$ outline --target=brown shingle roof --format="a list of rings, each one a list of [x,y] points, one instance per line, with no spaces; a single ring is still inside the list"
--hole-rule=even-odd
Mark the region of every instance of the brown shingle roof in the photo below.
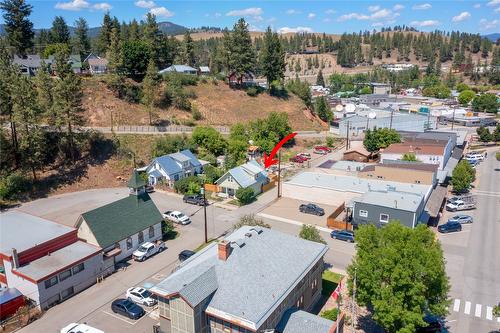
[[[418,155],[420,154],[433,155],[441,155],[444,153],[445,145],[439,144],[434,144],[404,143],[395,143],[397,144],[392,144],[382,151],[385,153],[389,153],[402,154],[412,152]]]

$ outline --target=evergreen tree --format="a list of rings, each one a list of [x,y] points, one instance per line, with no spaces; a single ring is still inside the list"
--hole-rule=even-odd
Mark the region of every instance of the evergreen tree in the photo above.
[[[30,80],[25,76],[21,75],[17,75],[14,82],[15,86],[12,97],[12,101],[13,117],[18,125],[19,133],[19,148],[24,164],[30,168],[34,180],[37,180],[36,172],[43,164],[42,159],[43,137],[43,133],[38,124],[41,117],[41,113],[37,103],[37,99],[35,90]]]
[[[90,41],[88,34],[88,25],[86,20],[81,16],[75,23],[75,34],[73,42],[74,47],[73,50],[76,53],[80,54],[83,61],[85,57],[89,54],[91,50]]]
[[[122,47],[119,33],[117,29],[113,27],[110,37],[110,42],[109,47],[106,53],[106,57],[108,60],[108,69],[110,73],[120,73],[123,66],[123,58]]]
[[[146,20],[143,26],[143,38],[144,42],[148,45],[150,55],[154,60],[157,65],[159,64],[161,42],[162,34],[157,24],[155,15],[148,13],[146,17]]]
[[[270,87],[272,82],[278,80],[282,80],[284,77],[285,67],[286,69],[285,57],[278,34],[272,32],[270,27],[268,27],[264,36],[263,47],[261,51],[260,59],[262,74],[267,78],[268,87]]]
[[[68,44],[70,40],[70,35],[69,28],[64,19],[62,16],[56,16],[53,21],[51,30],[50,31],[50,42],[53,44],[60,43],[64,44]]]
[[[317,97],[315,103],[315,112],[320,119],[326,122],[330,121],[333,117],[332,111],[331,110],[325,98],[326,97]]]
[[[180,61],[183,64],[190,66],[194,66],[196,61],[195,60],[194,42],[190,34],[189,30],[186,30],[181,46],[181,51],[179,55]]]
[[[101,26],[97,41],[97,50],[100,55],[102,55],[106,54],[108,47],[110,43],[110,38],[112,30],[112,21],[108,11],[104,16],[103,18],[103,22]]]
[[[28,18],[32,11],[32,5],[27,4],[25,0],[5,0],[0,3],[0,8],[3,12],[3,16],[5,23],[5,28],[9,44],[15,51],[15,53],[21,56],[25,56],[29,50],[33,47],[33,40],[34,35],[33,28],[33,24]]]
[[[41,110],[41,112],[45,114],[50,124],[54,124],[54,118],[52,114],[53,98],[52,94],[53,84],[53,80],[50,76],[48,72],[48,67],[43,61],[40,69],[36,73],[36,75],[34,79],[34,83],[37,95],[37,102]]]
[[[251,37],[248,29],[248,25],[244,19],[240,18],[236,24],[234,25],[232,33],[231,32],[229,42],[224,45],[228,51],[228,67],[229,71],[234,73],[238,78],[239,83],[241,84],[241,77],[246,73],[255,71],[255,52],[252,43]]]
[[[52,112],[54,116],[54,124],[59,131],[65,128],[65,135],[67,142],[67,151],[73,163],[76,161],[78,153],[75,140],[74,127],[82,125],[83,121],[81,114],[83,110],[82,107],[82,100],[83,94],[81,86],[81,79],[71,70],[71,66],[68,63],[69,55],[64,52],[59,52],[55,54],[56,67],[58,78],[53,90],[53,103]],[[64,151],[63,147],[60,146],[60,150]]]
[[[324,87],[325,85],[325,83],[323,75],[322,70],[319,70],[316,80],[316,85],[319,85]]]
[[[158,91],[158,85],[159,81],[158,72],[154,59],[150,59],[148,65],[146,74],[142,83],[142,88],[143,94],[142,99],[142,103],[147,107],[149,116],[149,122],[151,126],[153,123],[153,119],[154,107]]]

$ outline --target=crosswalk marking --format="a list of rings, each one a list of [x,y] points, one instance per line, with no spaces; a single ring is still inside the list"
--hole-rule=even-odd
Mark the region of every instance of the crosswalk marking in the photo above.
[[[480,304],[476,304],[475,311],[475,316],[477,317],[481,317],[481,315],[482,305]]]
[[[493,314],[492,312],[493,308],[489,306],[487,306],[486,309],[486,319],[491,320],[493,320]]]
[[[461,303],[460,299],[455,299],[454,302],[453,311],[458,312],[460,307],[460,303]]]
[[[465,306],[464,313],[466,314],[470,314],[471,306],[471,302],[467,301],[465,302]]]

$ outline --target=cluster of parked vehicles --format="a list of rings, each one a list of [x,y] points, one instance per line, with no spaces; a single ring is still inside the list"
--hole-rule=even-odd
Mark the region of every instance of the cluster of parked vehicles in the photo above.
[[[474,168],[482,161],[483,161],[485,157],[482,153],[476,152],[469,152],[464,156],[464,160],[465,160]]]
[[[311,154],[306,152],[302,152],[294,156],[289,159],[290,162],[299,163],[303,163],[308,161],[312,158]],[[333,150],[332,149],[326,146],[315,146],[313,150],[313,154],[325,155],[331,152]]]

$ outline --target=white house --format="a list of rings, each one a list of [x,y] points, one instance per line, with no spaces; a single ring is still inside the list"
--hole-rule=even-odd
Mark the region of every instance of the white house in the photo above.
[[[216,181],[216,183],[220,188],[219,195],[225,197],[233,197],[238,189],[251,187],[256,195],[262,192],[262,186],[268,183],[269,179],[265,170],[256,160],[252,160],[237,167],[231,169]]]
[[[160,182],[166,183],[170,186],[172,186],[174,182],[186,177],[199,174],[203,172],[203,164],[190,150],[186,149],[179,152],[161,156],[153,160],[146,168],[146,172],[148,175],[148,180],[149,184],[154,185]]]
[[[196,75],[197,75],[198,71],[194,68],[190,66],[184,65],[171,65],[171,66],[161,70],[158,72],[159,74],[172,73],[172,72],[185,74]]]

